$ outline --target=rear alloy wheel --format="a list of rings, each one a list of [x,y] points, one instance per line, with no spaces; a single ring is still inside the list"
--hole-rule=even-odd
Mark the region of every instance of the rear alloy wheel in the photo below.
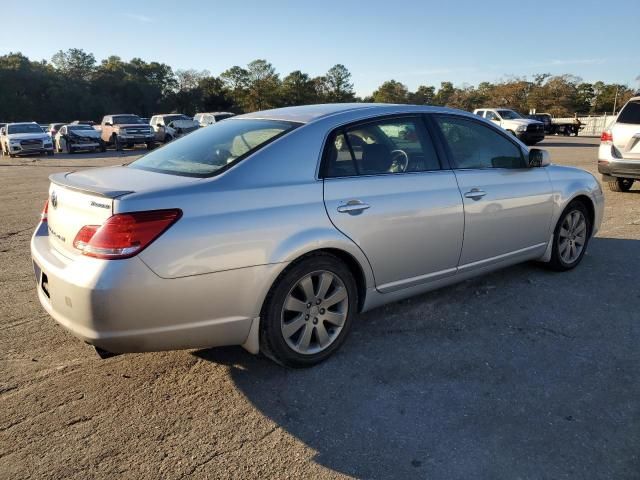
[[[588,210],[582,202],[574,201],[564,210],[558,222],[554,231],[552,256],[549,265],[552,269],[559,271],[563,271],[571,269],[577,266],[584,256],[591,232],[591,224]]]
[[[276,362],[288,367],[309,367],[326,359],[343,343],[351,324],[351,319],[357,308],[357,291],[355,279],[350,271],[339,259],[332,255],[320,253],[312,255],[295,264],[278,279],[268,297],[261,318],[260,344],[262,352]]]
[[[609,181],[608,184],[610,190],[616,192],[626,192],[630,190],[635,180],[631,178],[616,178],[612,181]]]

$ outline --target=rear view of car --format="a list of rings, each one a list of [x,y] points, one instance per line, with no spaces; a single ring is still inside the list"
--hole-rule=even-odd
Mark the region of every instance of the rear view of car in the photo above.
[[[621,192],[630,190],[635,180],[640,180],[640,97],[635,97],[630,99],[620,112],[617,118],[611,126],[602,133],[598,159],[598,170],[602,175],[603,182],[607,182],[612,191]]]

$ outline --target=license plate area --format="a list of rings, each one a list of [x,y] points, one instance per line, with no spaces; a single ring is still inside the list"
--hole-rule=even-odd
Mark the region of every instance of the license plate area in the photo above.
[[[38,264],[34,260],[33,264],[37,287],[41,288],[43,292],[49,299],[50,297],[48,279],[47,275],[42,271]]]

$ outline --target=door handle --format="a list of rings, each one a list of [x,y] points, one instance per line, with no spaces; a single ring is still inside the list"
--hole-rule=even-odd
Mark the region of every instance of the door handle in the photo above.
[[[351,200],[344,204],[337,207],[337,211],[340,213],[348,213],[353,215],[358,214],[367,209],[371,206],[358,200]]]
[[[478,200],[485,196],[486,192],[481,190],[477,188],[472,188],[472,189],[464,194],[464,198],[469,198],[474,200]]]

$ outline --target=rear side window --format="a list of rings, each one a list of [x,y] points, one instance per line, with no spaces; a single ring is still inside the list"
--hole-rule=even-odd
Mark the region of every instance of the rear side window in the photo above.
[[[441,169],[435,150],[420,118],[412,118],[389,119],[353,126],[338,132],[329,140],[325,153],[325,176],[330,177],[361,175],[395,174],[400,173],[436,170]]]
[[[199,177],[213,176],[272,141],[297,127],[299,123],[273,120],[244,119],[217,123],[207,128],[200,129],[183,138],[170,143],[145,155],[138,160],[131,163],[128,167],[171,174]]]
[[[617,119],[617,123],[634,124],[640,124],[640,101],[629,101],[625,106],[619,114]]]
[[[444,137],[454,164],[457,169],[514,168],[526,168],[525,159],[519,147],[499,133],[489,127],[472,120],[460,117],[446,116],[435,116],[436,122]]]

